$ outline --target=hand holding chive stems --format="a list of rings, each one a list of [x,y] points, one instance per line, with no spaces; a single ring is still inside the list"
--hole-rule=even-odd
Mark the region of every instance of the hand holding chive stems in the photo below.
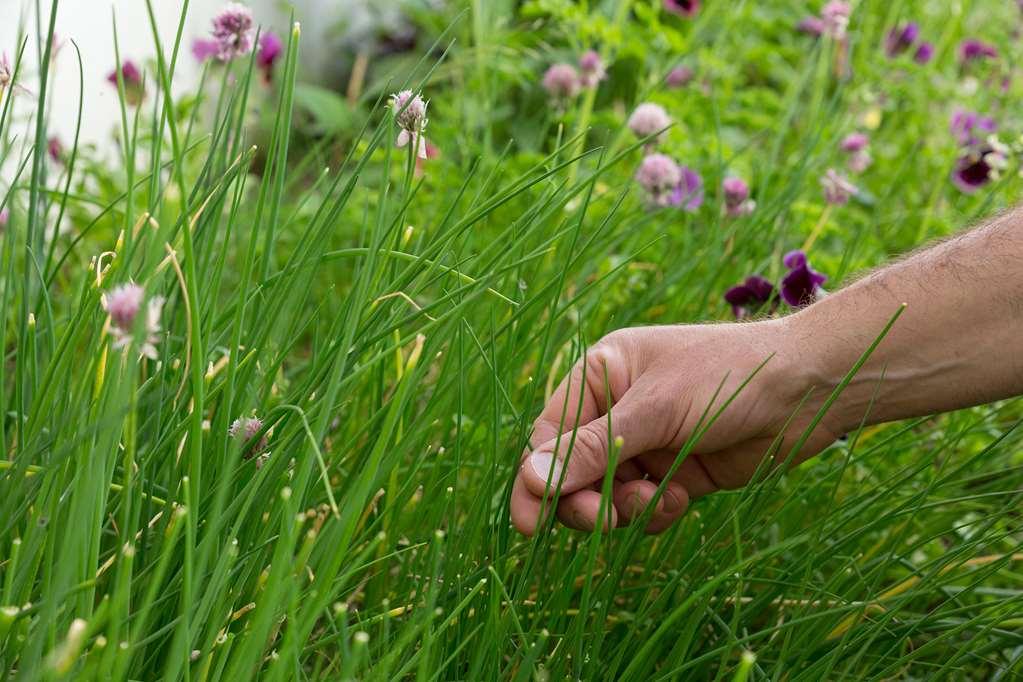
[[[560,484],[556,505],[558,519],[569,528],[595,529],[601,504],[600,486],[609,462],[609,443],[618,443],[610,522],[621,526],[643,514],[665,476],[670,478],[649,517],[647,532],[661,532],[682,515],[692,500],[721,489],[733,489],[748,483],[765,459],[798,464],[825,449],[841,435],[858,427],[978,405],[1023,393],[1023,219],[1023,209],[1015,209],[972,230],[881,269],[787,317],[739,324],[658,326],[617,330],[593,345],[553,393],[537,420],[511,495],[511,518],[517,530],[530,535],[540,526],[543,506]],[[903,305],[904,311],[846,386],[843,379]],[[844,388],[833,403],[824,404],[841,383]]]

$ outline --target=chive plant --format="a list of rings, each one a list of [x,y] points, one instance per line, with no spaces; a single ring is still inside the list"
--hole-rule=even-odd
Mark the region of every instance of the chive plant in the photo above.
[[[576,126],[537,122],[555,141],[532,151],[501,145],[497,81],[489,68],[509,58],[492,45],[518,45],[510,7],[470,2],[422,60],[362,98],[366,124],[342,140],[303,145],[295,136],[304,90],[296,82],[301,25],[293,23],[269,87],[253,51],[222,64],[207,62],[194,96],[171,96],[184,51],[185,5],[174,35],[161,34],[148,1],[153,54],[140,83],[128,83],[117,41],[112,47],[120,109],[114,169],[98,169],[75,139],[58,174],[47,159],[49,78],[57,0],[40,15],[37,56],[21,41],[12,61],[13,82],[37,72],[37,90],[4,89],[0,103],[0,154],[11,175],[0,202],[9,215],[2,236],[0,532],[0,678],[33,679],[472,679],[1011,679],[1023,673],[1023,560],[1019,520],[1023,483],[1018,402],[855,432],[797,471],[761,471],[749,487],[704,498],[667,533],[647,538],[636,526],[586,534],[554,527],[525,539],[511,528],[507,506],[511,484],[535,414],[553,384],[601,333],[626,324],[693,321],[728,313],[721,295],[749,263],[767,263],[802,233],[791,228],[819,139],[845,102],[843,87],[825,87],[834,56],[823,45],[791,77],[771,122],[806,124],[799,145],[788,132],[763,141],[762,193],[738,223],[709,210],[701,222],[680,211],[649,211],[628,184],[645,142],[607,125],[591,92]],[[856,222],[843,239],[822,235],[838,277],[885,252],[869,234],[893,214]],[[407,129],[413,92],[431,99],[431,128],[450,155],[418,172],[419,131]],[[879,36],[888,10],[864,2],[863,38]],[[710,99],[707,140],[722,145],[722,100]],[[733,45],[707,18],[698,36],[707,51]],[[620,29],[631,20],[627,1],[607,12]],[[254,109],[269,113],[263,134],[253,130]],[[471,130],[449,119],[471,108]],[[852,51],[853,67],[868,70],[862,51]],[[930,216],[905,228],[928,234]],[[441,95],[466,101],[437,107]]]

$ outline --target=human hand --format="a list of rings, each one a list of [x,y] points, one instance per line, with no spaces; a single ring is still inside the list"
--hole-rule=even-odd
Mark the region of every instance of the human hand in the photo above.
[[[606,509],[613,527],[640,517],[655,496],[658,485],[670,471],[682,446],[730,399],[730,403],[700,437],[688,457],[681,462],[652,511],[646,531],[661,532],[685,512],[690,500],[720,489],[738,488],[748,482],[769,450],[781,462],[812,421],[828,391],[810,389],[821,382],[810,351],[784,318],[756,323],[629,328],[613,332],[591,347],[556,389],[534,425],[531,447],[524,452],[511,497],[511,515],[514,526],[525,535],[533,535],[540,519],[546,490],[548,506],[561,479],[556,515],[565,526],[588,531],[598,526],[602,484],[608,464],[609,442],[621,438],[612,499]],[[795,464],[827,448],[849,426],[827,413],[794,457]],[[611,400],[609,436],[607,395]]]

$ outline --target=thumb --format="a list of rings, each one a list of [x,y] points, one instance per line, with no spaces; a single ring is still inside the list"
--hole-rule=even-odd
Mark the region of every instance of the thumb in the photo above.
[[[602,416],[576,429],[540,444],[524,461],[522,467],[522,479],[527,489],[535,496],[542,497],[560,486],[560,493],[565,494],[582,489],[603,478],[608,467],[610,443],[621,439],[621,447],[617,449],[619,460],[624,460],[662,446],[658,441],[664,429],[658,427],[663,420],[656,409],[651,409],[650,401],[639,398],[633,391],[628,391],[608,415]]]

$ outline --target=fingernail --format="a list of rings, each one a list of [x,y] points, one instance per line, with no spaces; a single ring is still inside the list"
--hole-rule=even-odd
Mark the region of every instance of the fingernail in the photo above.
[[[561,477],[562,467],[561,462],[554,458],[553,453],[547,452],[533,452],[528,459],[529,464],[538,478],[542,481],[549,481],[553,486],[557,484]]]

